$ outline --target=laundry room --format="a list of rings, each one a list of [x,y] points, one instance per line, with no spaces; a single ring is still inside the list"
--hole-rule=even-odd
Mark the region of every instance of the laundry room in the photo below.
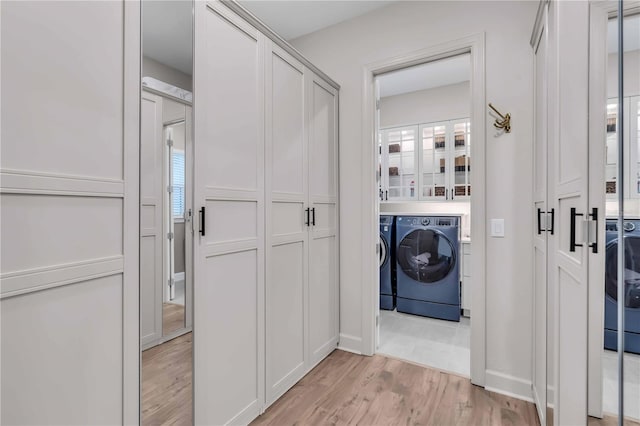
[[[470,373],[470,357],[471,279],[470,275],[471,243],[472,162],[471,153],[471,54],[467,52],[381,74],[375,77],[379,180],[378,189],[380,232],[380,280],[378,352],[468,377]]]

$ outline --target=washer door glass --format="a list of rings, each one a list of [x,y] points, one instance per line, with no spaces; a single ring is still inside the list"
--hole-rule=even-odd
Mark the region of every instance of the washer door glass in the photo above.
[[[625,242],[625,306],[628,308],[640,308],[640,236],[629,236],[624,238]],[[617,301],[617,253],[618,247],[617,240],[611,242],[606,249],[606,264],[605,287],[606,294],[615,301]]]
[[[414,280],[424,283],[432,283],[440,281],[444,278],[451,272],[455,265],[455,249],[449,240],[440,231],[428,229],[426,230],[414,230],[404,237],[398,246],[397,254],[396,254],[398,265],[402,270],[406,274]]]
[[[385,239],[384,239],[381,235],[379,239],[380,247],[379,266],[381,269],[386,262],[387,262],[389,249],[388,251],[388,245]]]

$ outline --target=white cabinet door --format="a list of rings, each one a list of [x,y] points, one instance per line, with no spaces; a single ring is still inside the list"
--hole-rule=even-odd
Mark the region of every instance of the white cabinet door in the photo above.
[[[314,365],[335,349],[338,339],[338,215],[337,207],[338,197],[338,144],[338,114],[337,91],[320,79],[315,77],[309,80],[308,90],[309,134],[309,170],[311,219],[312,227],[310,239],[309,262],[309,325],[308,330],[310,350],[309,358],[310,366]]]
[[[305,69],[300,63],[280,48],[268,42],[266,69],[267,95],[266,154],[266,194],[267,200],[266,231],[267,239],[266,262],[266,405],[271,404],[301,378],[305,372],[306,346],[306,317],[308,237],[309,233],[306,221],[306,207],[308,203],[308,186],[305,105]]]
[[[0,269],[1,355],[1,424],[135,424],[139,421],[138,232],[139,215],[138,178],[140,83],[140,2],[39,2],[24,1],[1,3],[2,75],[0,242],[3,249]]]
[[[533,162],[534,183],[533,192],[533,209],[537,219],[533,228],[534,291],[533,306],[534,335],[533,340],[533,395],[541,425],[547,425],[547,404],[548,372],[551,368],[547,361],[549,348],[547,344],[548,305],[547,294],[547,264],[548,250],[547,245],[548,233],[546,220],[548,216],[547,184],[548,166],[547,119],[547,106],[548,102],[547,91],[547,6],[544,6],[544,15],[541,19],[540,28],[534,48],[534,139]]]
[[[196,217],[200,222],[195,244],[194,299],[194,383],[195,425],[246,424],[259,414],[264,398],[264,127],[263,35],[220,3],[195,2],[195,70],[194,74],[195,102],[194,181]]]
[[[164,186],[163,165],[164,154],[163,131],[163,98],[143,91],[141,100],[140,183],[140,292],[141,297],[140,328],[141,344],[143,348],[159,340],[162,336],[162,311],[164,274],[163,261],[163,241],[164,237],[163,226],[163,190]]]

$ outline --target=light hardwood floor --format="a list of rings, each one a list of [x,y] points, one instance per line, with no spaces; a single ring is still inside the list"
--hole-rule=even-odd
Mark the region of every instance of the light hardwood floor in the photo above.
[[[163,303],[163,335],[167,335],[174,331],[184,328],[185,324],[185,312],[184,305],[173,303]]]
[[[188,333],[147,350],[142,353],[142,379],[141,412],[143,425],[192,425],[192,333]]]
[[[251,424],[255,425],[345,425],[350,424],[369,425],[538,425],[537,413],[533,404],[484,390],[471,384],[469,379],[404,361],[379,355],[367,357],[336,350]],[[142,391],[142,425],[192,425],[192,332],[143,352]],[[589,418],[589,426],[613,426],[617,424],[614,417],[606,417],[602,420]],[[639,423],[625,421],[625,425],[640,426]]]
[[[391,425],[533,425],[537,423],[537,414],[533,404],[487,391],[471,384],[468,379],[380,355],[365,357],[337,350],[313,370],[262,415],[251,424],[256,425],[290,425],[297,424],[320,425],[330,424]]]

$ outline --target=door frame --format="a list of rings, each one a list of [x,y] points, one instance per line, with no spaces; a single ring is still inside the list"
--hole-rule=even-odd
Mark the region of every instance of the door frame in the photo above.
[[[486,167],[485,152],[486,139],[485,124],[485,33],[479,33],[444,43],[430,46],[424,49],[393,57],[365,65],[363,71],[362,131],[363,135],[361,150],[363,159],[362,178],[362,203],[363,207],[362,230],[363,277],[362,290],[362,354],[373,355],[376,351],[375,347],[379,297],[379,263],[377,249],[379,234],[377,176],[373,173],[377,168],[377,145],[375,123],[376,101],[374,80],[377,75],[466,53],[471,53],[471,108],[472,136],[471,155],[480,167],[472,168],[471,177],[474,187],[474,196],[471,202],[471,227],[473,231],[471,272],[473,279],[471,334],[471,382],[484,387],[486,372],[486,305],[485,301],[486,271],[486,182],[485,171]]]

